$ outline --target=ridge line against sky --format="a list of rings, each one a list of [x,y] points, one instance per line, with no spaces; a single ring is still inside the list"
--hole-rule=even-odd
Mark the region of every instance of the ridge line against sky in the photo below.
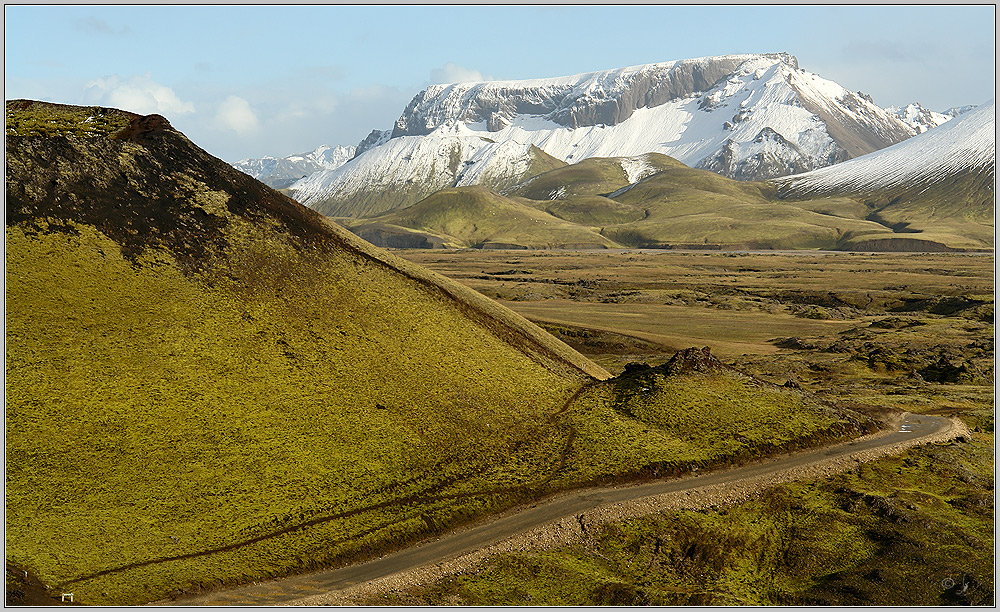
[[[868,92],[879,106],[904,106],[915,101],[932,110],[986,102],[995,96],[995,5],[933,6],[754,6],[555,5],[551,6],[221,6],[5,5],[5,99],[28,98],[67,103],[113,106],[142,113],[160,112],[201,147],[228,161],[309,151],[320,145],[355,145],[373,129],[390,129],[412,97],[432,83],[556,77],[672,60],[741,53],[787,52],[797,57],[801,67],[852,90]]]

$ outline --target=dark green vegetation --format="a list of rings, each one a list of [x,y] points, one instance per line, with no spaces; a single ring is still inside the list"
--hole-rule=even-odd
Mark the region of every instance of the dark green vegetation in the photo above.
[[[355,231],[385,246],[464,247],[481,248],[503,244],[509,248],[600,247],[732,249],[805,249],[891,251],[993,250],[993,172],[968,173],[915,189],[883,193],[784,198],[772,183],[735,181],[709,171],[692,169],[662,154],[642,155],[651,175],[630,186],[623,165],[631,162],[621,158],[592,158],[544,172],[498,194],[481,187],[442,190],[417,203],[380,215],[340,220]],[[436,238],[421,244],[401,244],[372,233],[372,227],[391,227],[393,233],[424,233]],[[503,201],[507,216],[520,220],[497,223],[498,203]]]
[[[372,247],[322,217],[204,153],[157,115],[138,117],[94,131],[73,129],[74,122],[114,111],[19,102],[8,104],[6,211],[7,316],[6,327],[7,560],[53,588],[89,604],[138,603],[205,586],[239,583],[346,562],[402,545],[564,487],[732,462],[765,450],[815,443],[871,426],[860,416],[726,370],[682,373],[646,372],[639,388],[600,367],[508,309],[446,278]],[[17,132],[27,124],[59,126],[53,133]],[[740,439],[722,439],[733,427],[748,433]],[[726,411],[733,419],[720,423],[711,410]]]
[[[961,417],[974,431],[972,440],[916,449],[857,468],[834,478],[779,487],[743,504],[714,510],[676,512],[600,527],[578,544],[554,550],[503,556],[468,573],[365,603],[569,605],[925,605],[994,603],[994,341],[993,258],[958,254],[846,254],[544,253],[410,252],[406,256],[460,279],[484,293],[510,299],[513,307],[546,320],[545,327],[615,373],[631,361],[664,362],[678,343],[730,347],[722,361],[761,379],[806,390],[832,404],[875,416],[894,410]],[[599,308],[612,304],[620,316],[613,320]]]

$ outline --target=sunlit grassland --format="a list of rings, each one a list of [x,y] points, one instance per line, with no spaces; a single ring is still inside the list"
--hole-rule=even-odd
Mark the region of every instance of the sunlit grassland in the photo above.
[[[767,452],[834,438],[847,432],[842,416],[799,393],[767,385],[733,372],[703,373],[693,372],[679,376],[664,376],[659,370],[605,382],[585,390],[566,416],[576,434],[565,473],[558,477],[560,481],[602,482],[609,476],[636,474],[674,474],[694,468],[731,463]],[[607,465],[615,465],[618,473],[608,474]]]
[[[398,254],[439,271],[538,320],[614,331],[644,338],[676,348],[709,343],[719,355],[773,353],[778,349],[772,340],[785,337],[830,337],[895,312],[902,316],[921,313],[930,327],[914,329],[905,333],[932,341],[940,335],[930,330],[936,325],[943,330],[959,330],[956,319],[939,314],[978,300],[991,309],[993,288],[992,257],[957,254],[765,253],[613,252],[490,253],[475,251],[450,252],[409,250]]]

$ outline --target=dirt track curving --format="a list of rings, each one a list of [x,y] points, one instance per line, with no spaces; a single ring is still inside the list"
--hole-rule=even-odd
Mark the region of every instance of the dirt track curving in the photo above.
[[[561,493],[547,500],[514,509],[424,543],[362,564],[217,591],[160,603],[176,605],[352,605],[366,595],[433,581],[443,576],[468,569],[495,554],[517,550],[552,547],[572,541],[594,525],[673,509],[710,507],[742,501],[773,485],[805,478],[819,478],[847,470],[855,464],[898,453],[913,446],[970,435],[962,421],[934,416],[903,414],[886,430],[854,441],[773,458],[730,469],[681,478],[627,486],[583,489]]]

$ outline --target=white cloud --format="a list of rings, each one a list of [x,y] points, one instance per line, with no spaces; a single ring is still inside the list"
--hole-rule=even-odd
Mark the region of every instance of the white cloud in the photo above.
[[[431,71],[430,79],[432,84],[445,84],[469,82],[484,81],[492,80],[492,77],[482,75],[478,70],[472,69],[468,69],[448,61],[443,68],[436,68]]]
[[[142,75],[134,75],[123,80],[117,74],[88,82],[83,97],[91,104],[113,107],[142,114],[158,113],[168,117],[192,113],[196,110],[193,104],[181,100],[172,89],[154,81],[149,73]]]
[[[250,105],[245,99],[230,95],[218,107],[216,119],[219,123],[241,135],[256,132],[259,126],[259,120]]]

